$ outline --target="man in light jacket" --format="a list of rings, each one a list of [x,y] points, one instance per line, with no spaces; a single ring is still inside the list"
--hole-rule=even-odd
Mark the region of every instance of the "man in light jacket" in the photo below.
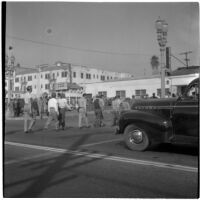
[[[32,89],[29,85],[27,88],[27,91],[24,96],[24,104],[25,102],[24,107],[24,133],[31,133],[32,131],[32,129],[36,121],[36,117],[37,113],[34,108],[33,110],[32,107],[33,95],[31,94],[32,90]],[[30,123],[27,122],[31,121],[30,122]]]
[[[113,118],[113,122],[112,126],[116,126],[118,124],[120,112],[120,107],[121,101],[119,96],[116,96],[112,102],[112,108]]]
[[[79,115],[78,126],[79,128],[83,128],[83,124],[82,122],[84,119],[86,127],[88,128],[90,127],[88,123],[87,112],[87,103],[86,94],[84,93],[82,97],[78,100],[78,109]]]

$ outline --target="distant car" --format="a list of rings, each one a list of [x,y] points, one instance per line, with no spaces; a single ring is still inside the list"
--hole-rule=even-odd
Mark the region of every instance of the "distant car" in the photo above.
[[[143,151],[149,148],[151,145],[159,143],[180,143],[187,144],[198,145],[199,137],[199,78],[192,81],[187,87],[185,92],[182,96],[178,98],[155,99],[137,100],[132,106],[132,110],[123,112],[120,116],[119,125],[117,128],[116,133],[120,134],[124,134],[124,139],[126,144],[129,149],[139,151]]]

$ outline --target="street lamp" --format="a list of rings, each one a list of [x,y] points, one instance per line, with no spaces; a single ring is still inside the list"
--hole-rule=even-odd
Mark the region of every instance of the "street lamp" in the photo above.
[[[6,55],[6,60],[5,58],[6,64],[5,62],[6,66],[6,72],[8,76],[8,102],[6,117],[11,117],[13,110],[12,111],[11,100],[11,91],[12,93],[11,84],[11,76],[12,76],[15,69],[14,68],[15,57],[13,56],[11,51],[12,51],[13,48],[10,45],[9,50],[9,55]]]
[[[167,43],[167,39],[168,25],[165,20],[161,20],[160,17],[159,17],[155,24],[157,32],[157,37],[158,43],[160,47],[161,57],[161,98],[165,98],[165,68],[166,70],[165,66],[164,59],[166,43]]]

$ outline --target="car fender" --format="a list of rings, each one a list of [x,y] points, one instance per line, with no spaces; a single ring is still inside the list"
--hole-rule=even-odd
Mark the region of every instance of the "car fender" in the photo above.
[[[124,112],[120,117],[119,123],[120,125],[120,132],[122,132],[123,133],[125,129],[129,124],[133,124],[141,128],[145,129],[147,133],[150,137],[153,140],[161,142],[168,142],[171,138],[173,135],[172,123],[170,119],[167,119],[161,115],[158,115],[158,113],[141,111],[139,110],[130,110],[132,111]]]

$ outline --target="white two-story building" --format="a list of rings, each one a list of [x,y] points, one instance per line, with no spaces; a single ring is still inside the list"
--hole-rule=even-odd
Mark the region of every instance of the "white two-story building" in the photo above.
[[[32,92],[38,96],[40,96],[44,93],[49,94],[54,91],[58,93],[64,93],[69,98],[75,98],[80,97],[85,90],[85,84],[90,83],[102,82],[110,80],[117,80],[121,79],[130,78],[134,75],[127,73],[123,73],[107,71],[88,67],[75,65],[67,63],[57,62],[53,65],[44,65],[38,66],[34,68],[21,69],[17,69],[14,74],[14,81],[13,85],[12,98],[22,98],[25,91],[28,86],[32,86]]]
[[[159,98],[161,91],[161,79],[160,75],[149,76],[141,77],[134,78],[133,75],[125,73],[113,72],[96,69],[69,64],[67,63],[58,62],[51,66],[47,65],[43,65],[31,70],[29,69],[23,70],[21,69],[16,71],[14,81],[14,85],[13,98],[18,97],[23,97],[23,93],[25,92],[27,86],[31,86],[33,93],[39,96],[44,93],[50,94],[53,91],[64,93],[69,101],[77,101],[77,98],[79,98],[83,92],[87,94],[92,97],[101,94],[109,98],[119,95],[126,98],[132,98],[133,94],[137,98],[141,98],[145,96],[151,96],[154,92]],[[184,89],[189,83],[191,81],[197,77],[199,77],[199,66],[192,66],[188,68],[180,68],[172,72],[170,76],[165,76],[165,85],[166,95],[173,94],[177,95],[183,93]]]

